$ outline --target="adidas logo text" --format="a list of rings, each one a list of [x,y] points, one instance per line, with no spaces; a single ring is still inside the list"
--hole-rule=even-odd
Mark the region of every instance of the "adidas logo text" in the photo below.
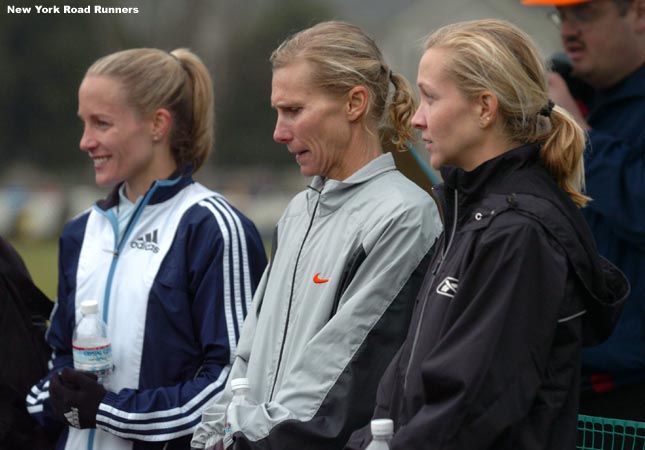
[[[135,240],[131,241],[130,245],[131,247],[146,251],[151,251],[156,254],[159,250],[158,243],[158,230],[156,229],[150,233],[146,233],[142,236]]]

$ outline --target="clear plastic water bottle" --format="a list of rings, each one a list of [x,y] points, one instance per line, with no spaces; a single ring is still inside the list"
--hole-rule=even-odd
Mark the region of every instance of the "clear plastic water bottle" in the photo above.
[[[375,419],[371,421],[370,427],[373,438],[366,450],[389,450],[390,448],[389,444],[393,435],[393,421],[390,419]]]
[[[246,378],[239,378],[231,380],[231,386],[233,393],[231,401],[227,407],[225,415],[224,432],[223,444],[224,448],[228,448],[233,443],[231,419],[234,413],[234,405],[253,405],[253,403],[246,397],[250,388],[249,380]]]
[[[113,370],[113,364],[111,343],[107,335],[107,330],[106,325],[101,318],[99,314],[98,302],[94,300],[86,300],[81,302],[80,309],[82,317],[75,327],[72,340],[74,369],[80,370],[93,373],[98,377],[98,381],[103,384],[108,384],[110,376]]]

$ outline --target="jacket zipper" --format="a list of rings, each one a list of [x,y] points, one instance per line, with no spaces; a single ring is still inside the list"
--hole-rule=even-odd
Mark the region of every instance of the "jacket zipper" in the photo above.
[[[118,239],[118,221],[112,212],[99,210],[111,223],[115,234],[115,247],[113,253],[113,257],[108,274],[108,278],[106,284],[106,288],[104,296],[103,311],[103,321],[107,324],[110,294],[115,270],[118,259],[123,249],[124,244],[129,237],[136,223],[140,217],[143,211],[148,204],[152,195],[156,190],[157,184],[155,183],[151,189],[146,194],[133,214],[128,224],[120,241]]]
[[[282,342],[271,391],[269,401],[273,400],[274,393],[278,377],[285,346],[289,323],[291,309],[292,305],[298,265],[301,254],[310,232],[312,228],[316,213],[320,200],[321,191],[315,191],[318,192],[318,197],[312,213],[309,225],[305,234],[298,253],[293,271],[292,284],[290,291],[286,322],[285,323]]]
[[[450,237],[438,263],[432,271],[431,277],[427,286],[430,290],[434,284],[435,278],[441,267],[452,245],[456,231],[456,228],[458,220],[458,192],[455,188],[454,195],[454,217]],[[417,346],[420,333],[420,330],[429,296],[427,294],[423,300],[423,304],[420,313],[415,332],[415,335],[409,358],[408,364],[406,369],[404,381],[404,393],[407,389],[408,380],[414,354]]]
[[[122,238],[118,241],[118,221],[115,216],[110,210],[104,211],[97,207],[98,212],[103,214],[111,224],[115,235],[115,246],[106,284],[103,306],[103,320],[107,325],[108,319],[109,301],[113,279],[118,259],[123,248],[123,244],[127,241],[135,224],[141,215],[143,210],[148,203],[157,186],[156,182],[151,189],[145,195],[137,209],[134,213],[127,225]],[[87,450],[93,450],[95,437],[95,431],[94,429],[89,432]]]

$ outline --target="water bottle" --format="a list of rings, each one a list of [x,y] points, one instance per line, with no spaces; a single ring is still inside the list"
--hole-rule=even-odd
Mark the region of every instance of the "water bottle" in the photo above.
[[[249,380],[246,378],[239,378],[231,380],[231,387],[233,392],[233,396],[226,410],[225,415],[223,447],[228,448],[233,443],[231,418],[235,405],[254,405],[251,401],[246,398],[250,388]]]
[[[99,315],[98,301],[92,300],[81,301],[80,309],[82,317],[75,327],[72,340],[74,369],[80,370],[93,373],[98,377],[98,383],[107,384],[113,369],[113,365],[111,343],[107,335],[107,330],[106,325]]]
[[[389,444],[393,434],[393,421],[390,419],[375,419],[371,421],[370,427],[373,438],[366,450],[390,450]]]

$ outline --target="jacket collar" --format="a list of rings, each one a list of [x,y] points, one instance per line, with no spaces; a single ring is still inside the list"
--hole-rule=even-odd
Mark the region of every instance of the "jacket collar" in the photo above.
[[[444,183],[436,189],[443,211],[450,207],[446,203],[452,205],[452,200],[455,190],[459,195],[459,206],[465,206],[477,201],[489,193],[501,188],[509,176],[514,174],[520,169],[528,166],[541,165],[539,158],[539,146],[535,144],[527,144],[508,151],[483,163],[472,171],[468,171],[452,166],[443,166],[440,170]]]
[[[188,165],[179,168],[168,177],[168,179],[154,181],[149,189],[144,196],[148,205],[161,203],[171,198],[186,186],[193,183],[192,174],[193,172],[192,165]],[[123,184],[123,181],[114,187],[107,197],[96,202],[96,204],[100,209],[105,211],[119,204],[119,190]]]
[[[341,181],[329,179],[319,176],[315,176],[308,187],[307,196],[307,204],[310,213],[317,202],[318,202],[321,214],[324,215],[334,211],[347,201],[349,197],[353,195],[355,188],[379,176],[384,173],[396,170],[394,159],[392,153],[385,153],[371,161],[346,179]]]

